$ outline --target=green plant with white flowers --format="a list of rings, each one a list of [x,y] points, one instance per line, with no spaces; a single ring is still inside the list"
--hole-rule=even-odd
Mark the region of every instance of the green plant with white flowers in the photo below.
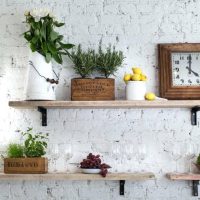
[[[46,10],[38,9],[39,10],[34,9],[34,10],[26,12],[25,14],[26,20],[25,22],[29,25],[29,30],[23,33],[24,37],[28,42],[32,51],[33,52],[37,52],[44,56],[48,64],[53,58],[57,63],[62,64],[63,61],[62,56],[65,55],[70,55],[68,51],[70,49],[75,45],[71,44],[65,43],[63,41],[64,36],[55,31],[55,28],[58,28],[64,25],[64,23],[57,22],[55,18],[49,11]]]

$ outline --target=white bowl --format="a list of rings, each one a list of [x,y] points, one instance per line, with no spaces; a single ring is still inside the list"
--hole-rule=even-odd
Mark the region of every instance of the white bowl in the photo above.
[[[90,169],[82,168],[82,172],[86,174],[99,174],[101,170],[99,169]]]

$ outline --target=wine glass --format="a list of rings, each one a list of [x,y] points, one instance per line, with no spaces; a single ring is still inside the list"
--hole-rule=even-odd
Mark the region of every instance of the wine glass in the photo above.
[[[127,162],[127,166],[131,167],[128,169],[128,172],[130,172],[132,167],[132,165],[131,161],[133,157],[134,153],[134,145],[132,143],[128,143],[124,145],[124,152],[126,156]]]
[[[111,155],[113,159],[114,169],[116,173],[118,170],[117,168],[119,160],[120,160],[121,154],[121,150],[119,142],[117,141],[118,142],[114,142],[111,147]]]
[[[4,170],[3,169],[3,160],[6,155],[6,145],[2,144],[1,146],[0,144],[0,171]]]
[[[171,156],[172,154],[172,159],[175,161],[176,165],[176,173],[178,170],[178,164],[177,164],[179,159],[183,156],[182,155],[183,151],[182,153],[183,150],[181,145],[173,145],[172,150],[172,152]]]
[[[52,160],[52,163],[54,167],[53,172],[56,172],[57,170],[57,161],[59,158],[59,148],[58,144],[52,144],[51,146],[50,144],[50,147],[49,151],[51,152],[49,152],[51,160]]]
[[[190,143],[186,143],[185,146],[185,154],[186,158],[189,162],[189,172],[191,173],[192,170],[190,169],[192,168],[191,161],[195,156],[195,150],[194,145]]]
[[[68,162],[72,157],[73,156],[72,151],[72,145],[70,144],[66,144],[64,151],[64,155],[63,153],[64,157],[64,159],[66,168],[66,172],[69,173],[70,172],[68,167],[67,166]]]
[[[146,146],[144,144],[140,144],[138,148],[138,159],[140,162],[144,160],[145,160],[147,154],[146,151]]]

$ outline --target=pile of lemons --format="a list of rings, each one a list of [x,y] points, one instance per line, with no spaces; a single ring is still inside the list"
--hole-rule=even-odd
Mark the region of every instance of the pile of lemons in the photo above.
[[[132,68],[133,74],[127,74],[127,73],[125,74],[123,79],[126,84],[129,82],[127,81],[147,81],[147,76],[144,74],[143,73],[141,68],[137,67],[134,67]],[[145,99],[151,101],[156,99],[156,95],[154,93],[150,92],[149,92],[145,94]]]
[[[126,84],[128,81],[145,81],[147,80],[147,76],[144,74],[143,73],[141,69],[142,68],[136,67],[134,67],[132,68],[133,74],[125,74],[124,76],[124,80]]]

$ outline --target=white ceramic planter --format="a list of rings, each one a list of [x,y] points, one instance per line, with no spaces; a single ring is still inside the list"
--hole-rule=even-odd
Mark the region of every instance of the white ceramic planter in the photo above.
[[[144,81],[128,81],[127,85],[126,86],[126,99],[129,100],[145,100],[146,88],[146,82]]]
[[[26,91],[26,100],[55,100],[55,94],[56,84],[52,84],[46,81],[45,78],[48,78],[53,79],[53,75],[52,64],[51,62],[49,63],[46,62],[44,56],[43,56],[37,52],[31,52],[30,54],[29,61],[31,61],[37,70],[38,71],[35,70],[33,66],[29,63],[28,70],[27,78]],[[45,77],[43,77],[39,76],[41,75]],[[39,71],[40,75],[38,74]]]

